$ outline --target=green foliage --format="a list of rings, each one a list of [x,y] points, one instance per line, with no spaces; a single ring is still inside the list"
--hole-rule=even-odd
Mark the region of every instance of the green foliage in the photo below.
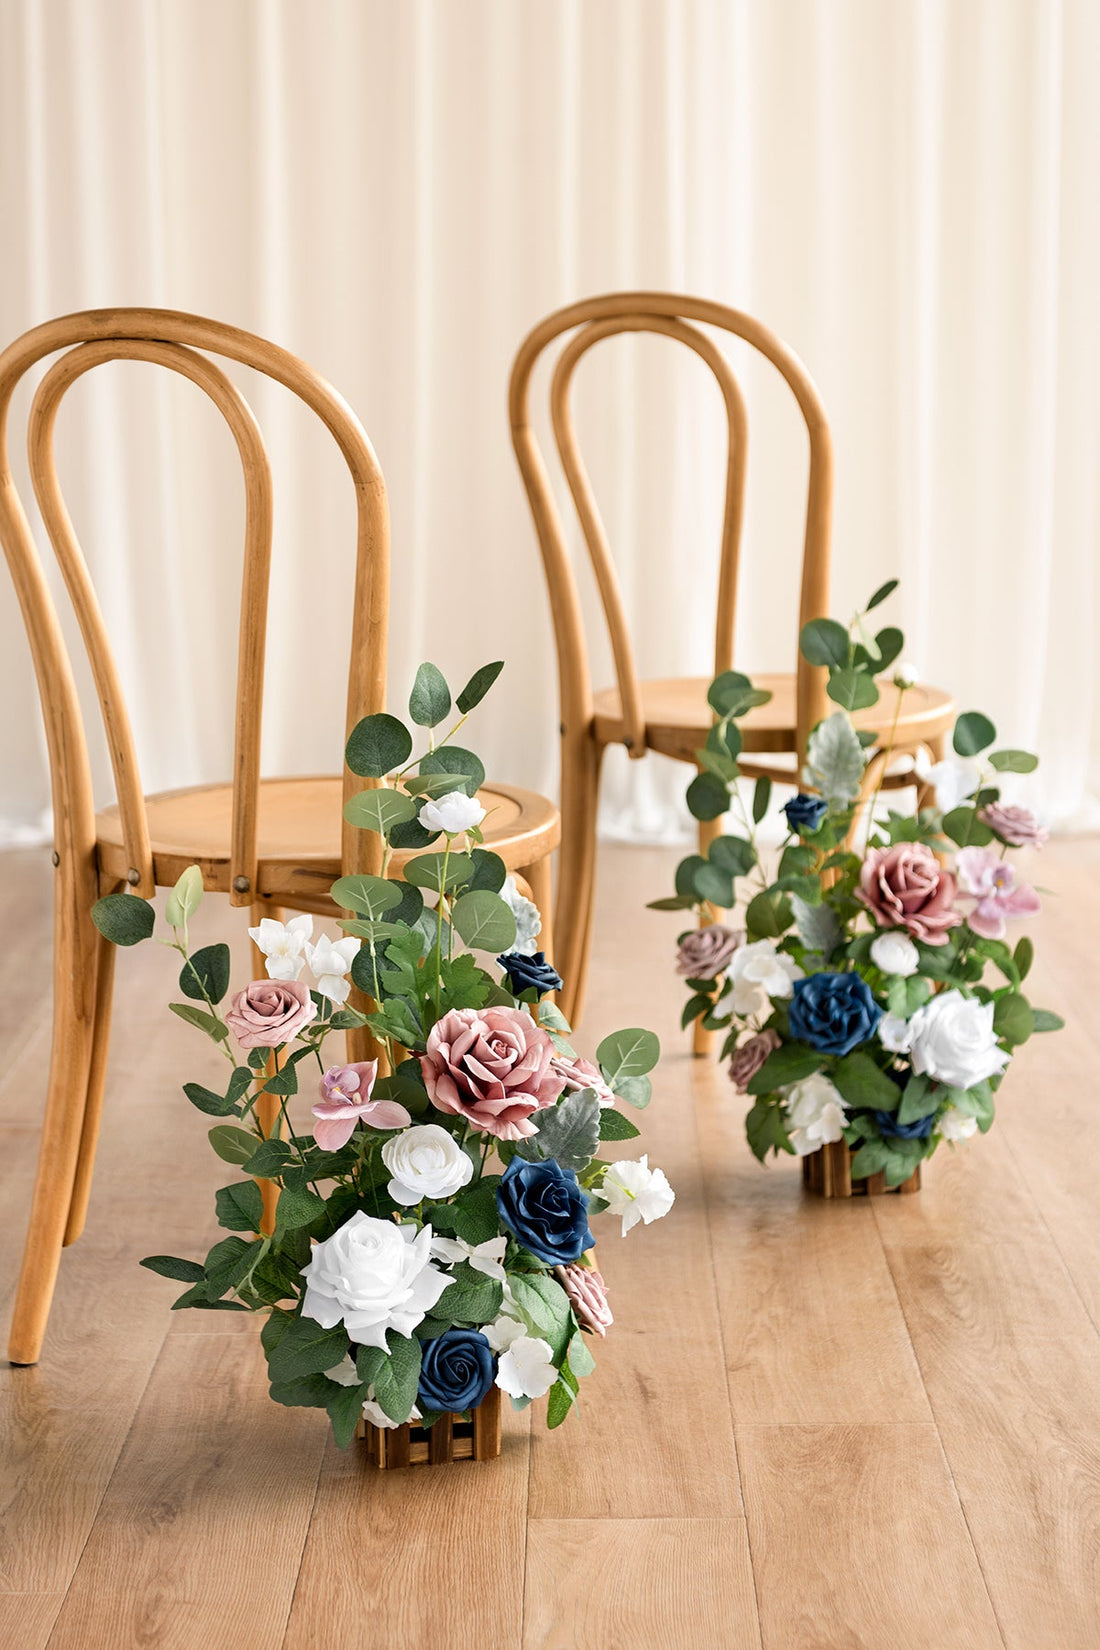
[[[197,1262],[170,1256],[156,1255],[141,1259],[140,1265],[163,1277],[192,1284],[204,1281],[205,1275],[203,1266]]]
[[[196,1108],[208,1115],[219,1116],[239,1115],[239,1106],[230,1094],[223,1096],[194,1083],[187,1083],[183,1085],[184,1094]]]
[[[975,807],[968,805],[962,805],[948,812],[943,818],[942,827],[945,834],[959,846],[985,846],[993,841],[993,833],[985,823],[978,818]]]
[[[1009,992],[997,997],[994,1005],[993,1026],[998,1038],[1012,1046],[1022,1044],[1031,1036],[1034,1029],[1034,1018],[1032,1010],[1026,998],[1018,992]]]
[[[471,677],[458,696],[456,701],[457,709],[465,715],[481,702],[504,668],[504,661],[495,661],[479,668]]]
[[[480,892],[499,893],[507,878],[507,869],[503,859],[492,851],[479,847],[474,847],[470,855],[473,867],[472,874],[466,886],[467,892]]]
[[[568,1299],[559,1284],[546,1273],[508,1273],[508,1282],[516,1305],[533,1336],[545,1339],[551,1346],[556,1363],[562,1359],[571,1338],[574,1320]]]
[[[503,1287],[499,1280],[488,1277],[465,1262],[461,1262],[452,1269],[452,1281],[443,1292],[433,1310],[433,1316],[437,1322],[447,1325],[476,1325],[492,1321],[499,1312],[503,1299]]]
[[[831,1075],[833,1083],[850,1106],[892,1111],[896,1109],[902,1095],[897,1084],[893,1082],[867,1053],[856,1051],[837,1061]]]
[[[327,1330],[310,1318],[289,1316],[279,1313],[271,1316],[260,1339],[267,1353],[269,1376],[273,1384],[282,1383],[325,1372],[340,1363],[349,1351],[348,1335],[342,1325]],[[267,1335],[276,1326],[274,1333]]]
[[[767,813],[770,801],[772,789],[772,781],[766,776],[761,776],[755,783],[752,808],[753,822],[757,824],[762,822]]]
[[[463,776],[459,783],[449,787],[455,790],[463,790],[472,798],[485,782],[485,770],[481,761],[474,753],[454,745],[446,744],[421,759],[419,769],[421,775],[441,773]]]
[[[771,888],[757,895],[750,901],[746,911],[746,927],[752,939],[780,937],[790,926],[793,920],[793,908],[790,900],[786,895]]]
[[[792,1155],[794,1149],[790,1141],[781,1106],[771,1101],[757,1100],[746,1117],[746,1130],[749,1145],[755,1156],[763,1163],[770,1149],[777,1155],[782,1151]]]
[[[808,622],[802,629],[800,637],[800,648],[803,655],[810,664],[821,667],[845,668],[848,664],[851,645],[848,631],[837,621],[827,618],[820,618]]]
[[[171,1003],[168,1008],[181,1019],[202,1031],[217,1043],[228,1039],[228,1027],[215,1016],[197,1008],[190,1004],[181,1004]]]
[[[111,894],[98,899],[92,908],[92,919],[99,932],[109,941],[118,946],[132,946],[151,936],[155,923],[155,909],[149,902],[133,894]]]
[[[345,750],[345,761],[350,771],[364,778],[382,778],[408,761],[412,753],[412,735],[403,723],[389,713],[376,713],[361,720],[349,735]]]
[[[643,1028],[632,1028],[616,1032],[604,1038],[598,1046],[596,1056],[599,1067],[609,1085],[617,1092],[624,1080],[646,1074],[655,1067],[660,1056],[660,1044],[655,1034]]]
[[[335,903],[340,907],[372,920],[378,920],[394,912],[402,904],[403,885],[392,880],[370,875],[354,875],[340,878],[332,885],[331,895]],[[371,795],[384,794],[367,792],[362,794]]]
[[[563,1169],[576,1171],[584,1168],[597,1153],[601,1136],[600,1121],[601,1107],[593,1089],[580,1089],[564,1096],[558,1104],[537,1114],[538,1133],[526,1141],[519,1142],[520,1155],[555,1159]]]
[[[209,1131],[208,1138],[213,1149],[218,1157],[229,1163],[241,1166],[247,1165],[256,1154],[257,1144],[257,1137],[250,1132],[235,1126],[222,1124],[216,1126]]]
[[[599,1123],[599,1137],[601,1141],[619,1141],[639,1137],[640,1131],[629,1119],[612,1107],[605,1107],[600,1110]]]
[[[1034,771],[1038,765],[1038,758],[1033,754],[1017,749],[1007,749],[991,753],[988,759],[991,766],[997,771],[1024,774]]]
[[[851,667],[831,672],[827,688],[828,696],[845,710],[851,712],[874,705],[879,700],[879,692],[872,676],[867,671]]]
[[[728,811],[730,804],[730,794],[728,786],[712,772],[703,772],[696,775],[689,785],[686,794],[688,808],[695,818],[704,821],[714,820]]]
[[[748,1093],[755,1095],[766,1095],[778,1089],[802,1080],[821,1069],[825,1062],[825,1056],[803,1044],[788,1041],[772,1052],[759,1070],[748,1083]]]
[[[180,930],[186,927],[189,919],[199,907],[203,893],[203,883],[202,874],[198,866],[193,865],[186,868],[167,897],[165,905],[165,921],[174,929]]]
[[[434,664],[426,662],[419,666],[410,695],[409,712],[411,719],[420,726],[431,729],[437,726],[449,715],[451,707],[451,694],[445,678]]]
[[[455,852],[448,854],[438,852],[431,854],[423,854],[410,861],[405,868],[405,877],[410,884],[419,888],[451,894],[457,889],[463,887],[473,874],[473,862],[469,853]]]
[[[262,1214],[262,1198],[258,1186],[251,1180],[232,1183],[215,1192],[215,1207],[219,1224],[232,1231],[259,1231]]]
[[[842,807],[852,802],[858,795],[865,765],[863,748],[850,721],[843,711],[838,710],[818,724],[810,736],[807,751],[807,766],[812,781],[821,793],[831,804]]]
[[[456,900],[451,913],[451,920],[455,930],[471,949],[497,953],[508,952],[516,940],[516,927],[515,918],[509,906],[497,893],[482,889],[464,892]]]
[[[366,1383],[345,1386],[337,1383],[328,1383],[335,1386],[335,1390],[326,1402],[325,1407],[332,1425],[335,1444],[340,1450],[348,1447],[354,1437],[368,1388]]]
[[[871,611],[887,599],[897,587],[899,582],[897,578],[892,578],[877,588],[865,607],[865,613]]]
[[[220,943],[205,947],[194,953],[184,962],[179,979],[179,986],[184,995],[192,999],[217,1004],[223,999],[229,987],[231,966],[231,956],[228,944]]]
[[[406,823],[414,823],[417,810],[415,801],[402,791],[380,787],[356,793],[344,804],[343,817],[352,825],[392,839],[394,831]]]
[[[746,839],[730,835],[717,837],[710,845],[707,856],[711,865],[732,877],[746,875],[757,862],[757,853],[753,844]]]
[[[995,727],[988,717],[978,711],[970,711],[958,716],[953,735],[953,747],[957,754],[965,758],[975,757],[993,743],[996,737]]]

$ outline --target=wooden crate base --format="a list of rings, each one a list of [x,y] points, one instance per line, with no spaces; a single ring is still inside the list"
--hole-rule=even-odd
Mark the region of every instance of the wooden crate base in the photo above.
[[[887,1188],[884,1172],[853,1181],[850,1170],[852,1151],[844,1140],[826,1146],[802,1159],[803,1182],[805,1189],[812,1194],[827,1198],[842,1198],[867,1195],[880,1195],[892,1191],[907,1195],[919,1191],[921,1183],[921,1170],[919,1164],[911,1177],[896,1188]]]
[[[500,1457],[502,1444],[501,1391],[494,1386],[481,1405],[472,1411],[467,1421],[457,1414],[443,1414],[429,1430],[412,1423],[390,1429],[380,1428],[361,1418],[355,1436],[364,1440],[371,1462],[381,1470],[473,1460],[480,1461]]]

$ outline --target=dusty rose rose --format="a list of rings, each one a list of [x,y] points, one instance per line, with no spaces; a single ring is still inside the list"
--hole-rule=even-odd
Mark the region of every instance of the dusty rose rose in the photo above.
[[[905,929],[916,939],[933,946],[945,945],[948,930],[961,922],[961,915],[952,908],[957,889],[955,877],[943,868],[930,848],[921,843],[899,843],[887,849],[871,849],[862,866],[860,897],[880,927]]]
[[[615,1095],[595,1064],[580,1056],[572,1058],[556,1053],[550,1064],[550,1071],[562,1079],[565,1091],[574,1092],[584,1088],[590,1088],[595,1092],[601,1107],[613,1106],[615,1102]]]
[[[226,1014],[226,1022],[242,1048],[277,1047],[289,1041],[316,1017],[317,1011],[306,986],[300,982],[264,979],[251,982],[245,989],[235,995]]]
[[[713,924],[687,933],[680,942],[677,956],[676,971],[680,976],[699,979],[714,979],[725,970],[733,956],[745,941],[745,934],[721,924]]]
[[[606,1286],[600,1273],[594,1268],[575,1263],[555,1267],[554,1272],[569,1300],[581,1328],[602,1337],[614,1321],[608,1305]]]
[[[1040,848],[1049,839],[1049,831],[1041,825],[1030,810],[1022,806],[998,803],[992,803],[982,809],[978,817],[1004,842],[1013,847],[1031,847]]]
[[[420,1064],[429,1098],[439,1111],[465,1116],[474,1127],[505,1140],[519,1140],[538,1132],[529,1120],[532,1113],[554,1104],[563,1092],[564,1080],[549,1068],[556,1052],[550,1038],[526,1013],[507,1007],[490,1007],[482,1010],[460,1009],[449,1011],[431,1030]]]
[[[745,1092],[750,1081],[761,1068],[768,1057],[781,1043],[781,1038],[775,1030],[770,1028],[752,1036],[734,1050],[729,1063],[729,1075],[736,1088],[741,1092]]]

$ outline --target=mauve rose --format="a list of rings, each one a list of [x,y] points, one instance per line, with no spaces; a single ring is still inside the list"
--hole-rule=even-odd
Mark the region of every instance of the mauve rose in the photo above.
[[[614,1321],[607,1300],[606,1286],[598,1270],[578,1263],[555,1266],[554,1273],[566,1294],[581,1328],[602,1337]]]
[[[253,981],[233,998],[226,1016],[226,1022],[242,1048],[277,1047],[286,1043],[316,1017],[317,1010],[305,985],[297,981],[282,981],[265,979]]]
[[[745,941],[745,934],[720,924],[713,924],[687,933],[680,942],[677,956],[676,971],[680,976],[703,980],[714,979],[724,971],[735,953]]]
[[[1002,841],[1013,847],[1040,847],[1048,840],[1049,831],[1041,825],[1030,810],[1022,806],[994,803],[983,808],[978,816]]]
[[[781,1038],[774,1029],[766,1029],[748,1039],[733,1051],[728,1068],[731,1080],[740,1092],[745,1092],[750,1081],[761,1068],[770,1054],[781,1045]]]
[[[475,1128],[505,1140],[520,1140],[538,1132],[529,1120],[532,1113],[556,1103],[564,1088],[563,1079],[549,1068],[556,1052],[549,1036],[525,1013],[505,1006],[482,1009],[452,1009],[431,1029],[420,1064],[428,1095],[437,1110],[466,1117]]]
[[[916,939],[933,946],[945,945],[948,930],[961,922],[961,915],[952,908],[957,889],[955,876],[943,869],[930,847],[919,843],[899,843],[887,849],[871,849],[862,866],[860,897],[882,928],[904,928]]]

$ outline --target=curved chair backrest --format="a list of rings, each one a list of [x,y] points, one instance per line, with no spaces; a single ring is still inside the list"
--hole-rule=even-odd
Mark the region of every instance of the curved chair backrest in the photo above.
[[[612,649],[625,728],[624,742],[633,757],[645,753],[645,728],[640,689],[618,583],[606,535],[578,448],[569,395],[576,367],[586,352],[603,339],[625,332],[650,332],[673,338],[698,354],[714,373],[725,402],[729,437],[714,654],[714,675],[732,667],[738,570],[747,456],[747,423],[743,396],[724,354],[695,323],[721,328],[749,342],[774,365],[790,387],[805,421],[809,439],[809,474],[798,626],[827,613],[831,517],[832,451],[827,419],[818,391],[802,363],[774,334],[753,318],[724,305],[677,294],[636,291],[591,298],[557,310],[532,330],[518,352],[510,382],[509,407],[513,443],[533,514],[546,571],[558,653],[563,735],[587,726],[593,712],[591,682],[580,603],[560,518],[529,415],[530,380],[539,357],[559,336],[578,328],[560,353],[551,383],[551,414],[556,445],[596,577]],[[810,730],[826,712],[825,673],[798,656],[796,687],[797,749],[802,753]]]
[[[246,905],[255,898],[261,718],[273,508],[270,469],[259,428],[244,398],[206,352],[246,365],[281,383],[313,410],[331,432],[351,472],[357,503],[357,560],[347,706],[348,727],[384,705],[389,566],[388,509],[383,475],[365,433],[351,409],[325,381],[291,353],[239,329],[184,313],[138,308],[77,312],[26,332],[0,355],[0,536],[20,601],[34,662],[48,739],[56,846],[63,863],[85,864],[95,847],[94,811],[87,744],[71,663],[42,565],[10,470],[6,434],[11,396],[22,377],[45,357],[66,351],[45,373],[34,397],[27,432],[30,471],[35,495],[77,618],[99,698],[134,889],[148,898],[155,888],[148,825],[130,723],[96,595],[60,489],[54,461],[53,436],[58,408],[67,389],[94,366],[120,358],[152,362],[181,374],[204,390],[229,424],[242,464],[247,501],[236,701],[230,879],[232,903]],[[367,869],[375,837],[344,825],[343,856],[345,869]],[[364,783],[345,771],[345,797]]]

